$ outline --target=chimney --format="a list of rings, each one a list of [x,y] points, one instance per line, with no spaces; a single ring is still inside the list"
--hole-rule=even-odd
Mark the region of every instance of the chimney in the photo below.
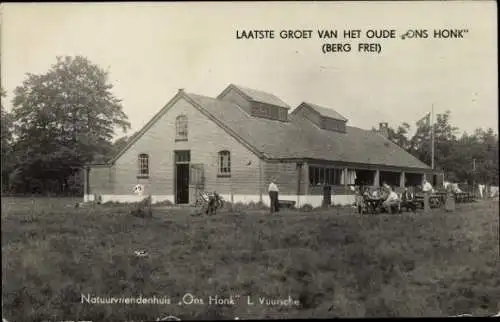
[[[184,88],[179,88],[178,91],[180,93],[184,93]]]
[[[388,123],[386,122],[381,122],[383,123],[379,123],[379,131],[378,131],[380,135],[385,136],[383,137],[388,138],[389,134],[388,129]]]

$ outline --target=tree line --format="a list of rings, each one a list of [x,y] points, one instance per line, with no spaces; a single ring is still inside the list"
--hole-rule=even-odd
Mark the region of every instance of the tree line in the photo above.
[[[498,186],[499,163],[498,136],[492,128],[484,129],[478,128],[472,133],[460,133],[458,128],[451,123],[451,111],[446,111],[445,113],[437,114],[435,122],[431,124],[427,116],[415,122],[415,133],[410,136],[411,126],[407,123],[403,123],[394,128],[389,125],[388,130],[388,138],[426,164],[431,165],[432,161],[432,134],[434,131],[434,153],[435,169],[443,171],[447,181],[470,184],[477,183]]]
[[[83,56],[70,57],[59,57],[46,73],[38,75],[28,73],[24,81],[14,90],[11,111],[7,111],[4,106],[5,91],[1,89],[1,175],[2,193],[44,193],[81,195],[83,191],[83,181],[80,169],[89,162],[106,162],[119,152],[135,134],[122,137],[113,142],[117,129],[126,133],[131,127],[120,100],[112,93],[113,87],[109,81],[109,73]],[[472,134],[458,134],[458,129],[450,124],[450,111],[438,115],[434,125],[436,166],[445,171],[448,180],[470,182],[474,180],[498,186],[498,135],[491,129],[478,129]],[[404,123],[395,128],[388,127],[388,138],[424,162],[430,165],[430,123],[420,119],[416,124],[415,135],[409,136],[410,124]]]

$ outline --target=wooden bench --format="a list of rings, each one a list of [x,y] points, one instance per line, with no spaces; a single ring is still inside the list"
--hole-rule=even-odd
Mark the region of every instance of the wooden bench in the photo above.
[[[278,200],[279,207],[282,208],[294,208],[296,203],[296,201],[284,200]]]

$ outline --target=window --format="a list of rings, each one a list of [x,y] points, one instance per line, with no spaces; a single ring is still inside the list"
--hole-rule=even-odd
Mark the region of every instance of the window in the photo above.
[[[188,121],[187,116],[183,115],[181,115],[176,118],[176,140],[187,140],[188,136]]]
[[[190,150],[176,150],[175,153],[175,162],[176,164],[183,163],[190,163]]]
[[[270,111],[268,107],[261,105],[257,105],[253,107],[253,113],[255,116],[269,118],[270,116]]]
[[[280,108],[279,111],[279,120],[283,121],[287,121],[288,111],[286,109],[282,108]]]
[[[138,176],[143,177],[148,177],[149,175],[149,156],[146,154],[140,154],[138,160]]]
[[[279,109],[275,107],[270,107],[269,110],[270,118],[274,119],[278,119],[279,115]]]
[[[341,185],[342,169],[330,168],[325,167],[309,166],[309,181],[311,185]]]
[[[218,174],[224,176],[229,176],[231,172],[231,167],[230,152],[228,151],[220,151],[218,154]]]
[[[319,178],[318,182],[321,184],[325,184],[326,183],[325,178],[325,168],[319,168]]]

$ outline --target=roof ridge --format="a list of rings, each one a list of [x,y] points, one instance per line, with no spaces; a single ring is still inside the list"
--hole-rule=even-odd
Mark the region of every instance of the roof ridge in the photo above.
[[[204,97],[206,98],[217,99],[210,96],[205,95],[191,92],[185,92],[186,95],[194,95]]]
[[[251,116],[250,114],[237,104],[233,102],[228,101],[217,98],[214,98],[209,96],[197,94],[191,93],[185,93],[189,96],[190,95],[194,95],[209,99],[222,103],[228,105],[232,105],[236,107],[242,111],[243,112]]]
[[[335,109],[331,107],[320,105],[319,105],[315,103],[305,102],[305,101],[301,103],[301,105],[303,104],[308,106],[316,110],[321,115],[326,117],[338,119],[342,121],[348,121],[348,118],[347,118]],[[326,113],[331,113],[335,115],[328,115]],[[323,111],[324,113],[320,113]]]
[[[346,133],[341,135],[320,131],[310,123],[301,124],[304,118],[291,114],[288,123],[271,124],[269,120],[253,117],[236,103],[196,93],[178,92],[138,133],[128,145],[110,162],[113,163],[136,141],[180,99],[184,99],[212,120],[220,127],[261,158],[280,159],[293,157],[302,158],[313,155],[318,158],[331,161],[335,160],[361,164],[368,163],[373,164],[427,170],[431,168],[407,151],[393,142],[385,147],[383,143],[386,139],[369,130],[353,126],[346,126]],[[308,104],[317,104],[304,102]]]
[[[246,96],[255,101],[277,106],[289,109],[292,107],[282,99],[273,93],[264,90],[252,88],[251,87],[243,86],[232,83],[228,87],[228,88],[232,86],[241,92]],[[268,96],[267,99],[259,96]]]
[[[237,84],[233,83],[230,84],[232,85],[239,88],[251,90],[263,92],[268,94],[275,95],[271,93],[263,90],[250,87]]]

